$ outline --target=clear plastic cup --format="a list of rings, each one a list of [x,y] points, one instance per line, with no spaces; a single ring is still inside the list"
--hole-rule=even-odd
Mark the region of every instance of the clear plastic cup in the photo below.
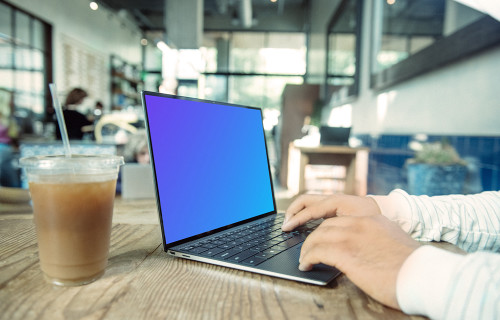
[[[73,155],[69,157],[63,156],[39,156],[23,158],[19,161],[27,176],[34,213],[34,217],[39,249],[39,255],[41,268],[47,280],[54,284],[64,286],[74,286],[93,282],[104,274],[108,259],[113,207],[119,166],[123,164],[123,157],[108,155]]]

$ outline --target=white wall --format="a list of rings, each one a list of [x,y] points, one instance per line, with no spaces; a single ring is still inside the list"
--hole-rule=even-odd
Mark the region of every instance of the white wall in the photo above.
[[[409,134],[424,133],[428,134],[496,136],[500,136],[500,45],[494,48],[450,65],[401,83],[382,92],[375,92],[369,88],[370,67],[371,25],[370,19],[372,14],[370,6],[366,4],[364,15],[360,83],[360,95],[352,104],[352,110],[353,132],[357,133],[377,135],[382,134]]]
[[[109,55],[114,54],[131,63],[136,64],[141,64],[141,47],[140,43],[141,35],[139,30],[126,19],[122,18],[101,6],[98,11],[92,11],[89,7],[90,0],[10,0],[9,2],[15,6],[22,9],[51,24],[53,28],[53,62],[54,80],[61,92],[65,87],[62,81],[64,80],[63,67],[64,59],[62,45],[65,39],[76,40],[82,47],[106,57],[107,69],[102,76],[106,78],[103,82],[107,87],[103,91],[108,96],[102,97],[97,97],[106,103],[110,101],[109,92]]]
[[[353,103],[353,130],[358,133],[368,133],[376,135],[382,133],[409,134],[420,133],[454,135],[489,135],[496,136],[500,135],[500,47],[493,49],[463,61],[421,76],[400,84],[382,93],[377,93],[370,90],[363,90],[358,100]]]

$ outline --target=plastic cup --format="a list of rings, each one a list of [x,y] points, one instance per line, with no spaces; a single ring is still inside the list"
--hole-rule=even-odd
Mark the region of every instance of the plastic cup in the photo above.
[[[70,157],[62,156],[41,156],[22,158],[19,162],[26,172],[34,213],[34,219],[39,249],[39,255],[41,268],[47,280],[51,283],[63,286],[75,286],[93,282],[104,274],[108,259],[113,208],[119,166],[123,164],[123,157],[108,155],[74,155]]]

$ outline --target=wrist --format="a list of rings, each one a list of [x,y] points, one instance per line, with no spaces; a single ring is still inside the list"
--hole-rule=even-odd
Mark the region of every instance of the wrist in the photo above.
[[[411,217],[411,207],[409,202],[406,197],[407,193],[402,190],[393,190],[389,195],[385,196],[370,195],[366,197],[368,197],[375,201],[379,209],[381,214],[390,220],[397,223],[406,233],[410,233],[413,228],[414,228]]]

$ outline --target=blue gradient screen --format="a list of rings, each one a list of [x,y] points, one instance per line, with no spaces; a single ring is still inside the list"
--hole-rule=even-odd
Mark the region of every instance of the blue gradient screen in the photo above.
[[[153,159],[154,163],[165,240],[167,244],[263,214],[275,211],[274,201],[263,127],[261,110],[257,109],[199,101],[186,100],[165,96],[148,95],[146,92],[144,96]]]

